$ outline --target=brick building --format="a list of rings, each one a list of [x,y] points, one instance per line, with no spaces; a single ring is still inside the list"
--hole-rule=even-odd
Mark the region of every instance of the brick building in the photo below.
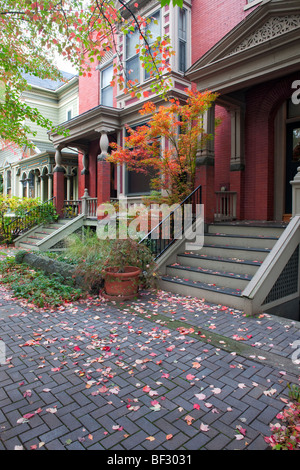
[[[154,34],[169,34],[176,54],[171,60],[173,86],[168,94],[179,99],[185,99],[184,89],[194,83],[199,90],[209,89],[220,93],[216,105],[207,115],[207,130],[214,133],[214,116],[221,117],[222,123],[216,131],[214,143],[202,152],[198,159],[197,183],[202,185],[206,221],[233,219],[244,220],[279,220],[288,219],[291,213],[291,186],[289,182],[295,175],[298,163],[294,149],[300,140],[300,108],[296,101],[300,68],[299,55],[300,6],[298,0],[216,0],[208,2],[204,0],[185,1],[183,9],[166,6],[162,8],[156,0],[139,2],[140,13],[158,20],[152,25]],[[110,87],[114,54],[109,52],[95,68],[91,77],[79,77],[79,115],[68,122],[69,134],[67,138],[56,135],[51,137],[57,149],[57,163],[54,172],[54,191],[60,211],[63,206],[62,182],[63,176],[59,162],[61,150],[69,147],[78,150],[78,193],[80,198],[87,188],[90,197],[99,203],[124,193],[131,201],[137,201],[149,191],[149,182],[145,176],[128,172],[125,168],[115,167],[104,159],[111,141],[124,142],[126,123],[133,127],[141,124],[139,112],[143,101],[126,96],[122,91]],[[149,89],[149,78],[140,65],[133,43],[136,38],[132,37],[118,37],[121,54],[126,67],[130,67],[141,84],[143,91]],[[152,94],[151,99],[159,105],[159,98]]]

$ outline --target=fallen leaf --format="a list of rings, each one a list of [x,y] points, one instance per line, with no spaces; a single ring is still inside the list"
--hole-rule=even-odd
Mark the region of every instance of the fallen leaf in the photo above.
[[[166,440],[169,440],[173,438],[173,435],[172,434],[168,434],[166,437]]]
[[[206,432],[209,430],[209,426],[202,423],[201,422],[200,429],[201,431]]]
[[[186,424],[191,425],[194,419],[195,421],[195,418],[191,417],[193,416],[188,415],[183,419],[188,423]]]
[[[187,380],[192,380],[196,377],[194,375],[190,374],[189,373],[186,377]]]

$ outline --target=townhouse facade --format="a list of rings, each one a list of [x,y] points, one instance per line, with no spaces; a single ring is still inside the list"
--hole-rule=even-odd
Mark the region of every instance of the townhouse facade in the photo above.
[[[53,196],[53,169],[55,165],[55,148],[50,140],[46,129],[31,122],[26,122],[32,133],[28,136],[34,148],[25,147],[20,148],[9,142],[3,142],[0,148],[0,176],[3,183],[3,195],[38,198],[42,201],[50,200]],[[44,117],[50,119],[54,126],[68,121],[78,114],[79,110],[78,95],[78,76],[63,71],[64,81],[43,80],[28,74],[25,76],[30,87],[22,96],[25,103],[39,111]],[[64,197],[70,199],[77,198],[77,155],[73,150],[65,149],[63,153],[63,165],[65,177],[64,186]]]
[[[299,84],[299,58],[298,45],[300,8],[297,1],[265,0],[238,0],[222,1],[186,0],[182,9],[166,6],[162,8],[156,0],[139,2],[140,14],[156,19],[150,25],[154,35],[169,35],[176,55],[170,58],[171,71],[168,76],[173,82],[168,96],[183,101],[186,96],[185,89],[194,85],[201,91],[208,89],[219,94],[215,105],[209,112],[206,120],[207,132],[215,134],[214,142],[198,155],[197,183],[202,185],[207,221],[230,219],[245,220],[289,220],[291,213],[291,181],[296,173],[297,165],[294,149],[299,142],[299,107],[295,98]],[[131,201],[139,200],[150,191],[148,178],[105,161],[110,142],[123,143],[126,135],[125,123],[134,128],[142,123],[138,111],[146,99],[150,99],[158,105],[162,103],[158,97],[150,92],[149,98],[137,99],[110,85],[115,55],[111,50],[94,69],[92,77],[79,77],[79,115],[68,122],[69,136],[52,135],[51,139],[57,151],[57,162],[63,149],[70,147],[78,151],[78,194],[80,199],[87,188],[90,197],[101,203],[124,194]],[[137,38],[134,34],[118,37],[120,54],[126,70],[131,69],[131,78],[139,81],[142,91],[148,91],[151,78],[142,67],[135,46]],[[63,207],[62,183],[63,177],[57,163],[54,175],[54,188],[59,210]],[[215,116],[221,118],[221,124],[215,132],[214,121]]]

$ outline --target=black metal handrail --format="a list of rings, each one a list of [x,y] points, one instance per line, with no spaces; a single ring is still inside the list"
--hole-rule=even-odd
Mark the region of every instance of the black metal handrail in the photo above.
[[[197,208],[201,203],[202,198],[201,185],[200,185],[188,196],[172,211],[151,230],[139,243],[143,243],[146,244],[154,256],[154,259],[157,260],[177,239],[181,238],[182,232],[182,228],[185,224],[184,218],[185,216],[185,205],[192,205],[191,215],[189,222],[190,227],[196,220],[197,214]]]
[[[51,203],[55,208],[55,197],[54,197],[33,208],[28,211],[22,215],[20,215],[4,226],[3,230],[7,241],[11,242],[17,237],[26,232],[36,225],[45,221],[49,218],[49,213],[48,208]]]

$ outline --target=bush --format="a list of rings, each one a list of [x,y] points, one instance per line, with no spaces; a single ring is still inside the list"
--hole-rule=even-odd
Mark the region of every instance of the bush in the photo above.
[[[65,283],[63,277],[58,274],[46,275],[41,271],[31,269],[27,264],[18,264],[13,257],[0,261],[0,270],[1,278],[0,282],[9,285],[13,292],[15,297],[25,299],[38,307],[45,307],[49,308],[58,307],[64,303],[79,299],[82,295],[81,289],[77,289]]]
[[[65,252],[65,260],[71,259],[74,264],[76,264],[75,272],[84,278],[84,282],[90,287],[91,292],[98,293],[103,286],[104,281],[102,272],[105,267],[112,266],[119,266],[121,271],[125,265],[136,266],[140,268],[142,272],[140,282],[140,286],[144,288],[150,288],[155,287],[157,278],[155,270],[156,266],[150,251],[147,247],[130,238],[123,240],[118,239],[114,240],[106,239],[99,239],[96,232],[88,229],[83,237],[76,235],[70,236],[67,242],[67,248]]]
[[[18,235],[32,227],[41,223],[57,220],[58,216],[55,207],[51,204],[43,204],[39,199],[27,198],[23,198],[2,196],[0,199],[0,237],[3,243],[11,243]]]
[[[300,450],[300,402],[299,398],[300,396],[299,392],[300,390],[299,386],[295,385],[292,386],[288,385],[290,398],[292,401],[288,403],[286,409],[277,414],[276,418],[282,421],[274,424],[270,423],[271,436],[263,438],[270,446],[272,450]]]

